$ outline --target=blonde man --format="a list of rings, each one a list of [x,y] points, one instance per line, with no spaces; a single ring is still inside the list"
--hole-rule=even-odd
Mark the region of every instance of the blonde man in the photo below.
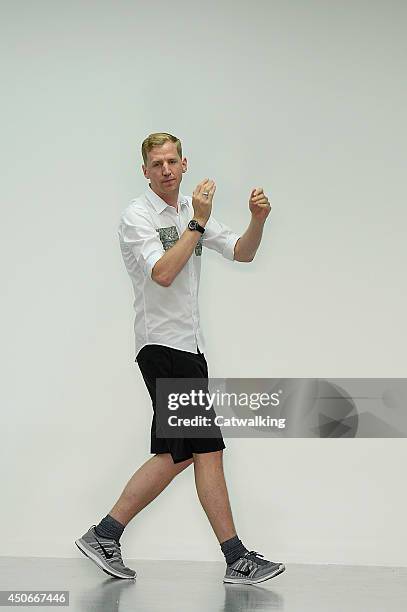
[[[153,413],[150,450],[153,456],[136,471],[127,484],[115,505],[98,525],[93,525],[76,543],[80,550],[108,574],[118,578],[136,578],[135,571],[125,566],[122,560],[119,541],[125,527],[135,516],[163,491],[176,475],[193,464],[198,496],[227,561],[224,582],[255,584],[274,577],[285,570],[284,564],[268,561],[255,551],[247,549],[238,538],[233,520],[223,468],[223,451],[225,446],[220,429],[215,437],[195,438],[168,438],[156,436],[156,378],[195,378],[207,382],[208,370],[205,355],[205,343],[199,319],[198,296],[201,260],[204,247],[213,249],[229,260],[241,262],[252,262],[261,241],[264,224],[271,210],[268,199],[261,188],[253,189],[249,197],[250,223],[241,237],[212,216],[213,197],[216,189],[215,181],[204,178],[196,187],[192,196],[184,196],[180,191],[180,184],[187,167],[180,140],[169,133],[152,133],[143,141],[141,150],[143,159],[142,170],[149,183],[145,192],[130,203],[122,213],[118,233],[123,259],[134,288],[136,360],[152,400]]]

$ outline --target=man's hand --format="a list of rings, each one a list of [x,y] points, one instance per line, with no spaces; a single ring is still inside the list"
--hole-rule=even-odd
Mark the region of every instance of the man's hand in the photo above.
[[[252,216],[255,220],[260,221],[264,223],[271,210],[271,206],[268,199],[264,193],[263,188],[259,187],[253,189],[250,195],[249,204],[249,208],[252,214]]]
[[[192,203],[194,211],[194,218],[198,221],[200,225],[205,226],[211,214],[213,197],[216,187],[215,182],[206,178],[198,184],[193,193]],[[208,195],[203,195],[205,193]]]

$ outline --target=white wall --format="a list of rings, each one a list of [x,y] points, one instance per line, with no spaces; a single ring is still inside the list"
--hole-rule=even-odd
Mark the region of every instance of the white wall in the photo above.
[[[133,356],[133,292],[121,259],[116,233],[120,213],[148,184],[141,171],[140,143],[152,131],[168,131],[180,137],[190,166],[181,187],[188,195],[205,175],[216,180],[215,216],[242,232],[249,220],[247,201],[252,187],[263,186],[273,205],[260,253],[251,265],[227,262],[212,252],[204,251],[201,308],[211,377],[405,377],[406,248],[405,117],[406,4],[402,2],[240,1],[227,2],[2,2],[2,144],[2,366],[2,551],[3,555],[78,556],[73,540],[108,512],[130,476],[149,456],[150,401]],[[401,474],[407,458],[406,439],[226,439],[225,466],[238,532],[245,544],[274,559],[290,562],[407,565],[405,521],[407,502]],[[128,526],[123,546],[124,557],[222,560],[220,549],[197,499],[191,467]]]

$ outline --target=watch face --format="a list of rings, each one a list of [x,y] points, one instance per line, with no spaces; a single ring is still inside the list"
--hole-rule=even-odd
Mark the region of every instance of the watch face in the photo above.
[[[197,223],[197,221],[195,220],[191,220],[189,223],[190,230],[191,229],[196,229]]]

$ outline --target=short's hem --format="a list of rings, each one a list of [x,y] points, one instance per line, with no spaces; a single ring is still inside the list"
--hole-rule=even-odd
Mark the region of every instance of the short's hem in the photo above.
[[[175,460],[170,451],[154,451],[150,450],[150,453],[156,455],[166,454],[170,454],[173,460],[174,464],[182,462],[192,458],[192,455],[182,458],[176,458]]]
[[[194,451],[196,450],[191,451],[191,454],[182,458],[174,458],[171,452],[172,451],[167,450],[163,451],[154,451],[150,449],[150,453],[155,455],[166,454],[170,454],[173,460],[174,464],[180,463],[189,459],[193,458],[194,453],[195,454],[206,454],[212,452],[216,452],[220,450],[224,450],[226,447],[224,443],[219,448],[213,449],[208,449],[200,451]]]

